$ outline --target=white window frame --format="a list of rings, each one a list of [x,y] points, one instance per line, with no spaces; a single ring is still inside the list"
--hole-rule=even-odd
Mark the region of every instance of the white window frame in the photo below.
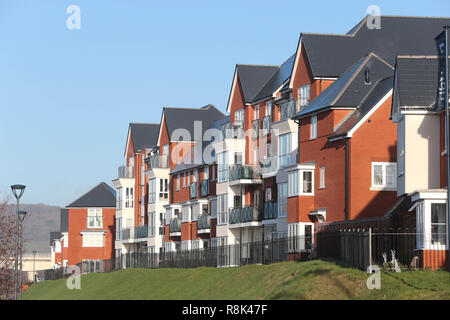
[[[104,232],[81,232],[82,238],[82,247],[95,247],[97,248],[104,247],[105,242],[104,239]],[[90,243],[89,238],[89,236],[97,236],[101,237],[101,244],[92,244],[92,239]]]
[[[393,191],[397,190],[397,163],[395,162],[372,162],[371,165],[371,190],[382,190]],[[375,166],[381,166],[382,168],[382,180],[383,180],[382,184],[375,184]],[[393,180],[393,184],[391,185],[387,185],[386,180],[387,182],[387,175],[386,177],[387,170],[387,166],[394,166]]]
[[[177,180],[176,187],[176,191],[179,191],[180,189],[180,183],[181,177],[179,173],[176,178]]]
[[[300,174],[299,178],[300,182],[300,195],[314,195],[314,170],[312,169],[308,170],[300,170]],[[311,192],[305,192],[304,189],[304,179],[303,174],[307,172],[310,172],[311,174]]]
[[[325,177],[326,171],[325,167],[320,167],[320,184],[319,189],[325,189]]]
[[[285,133],[287,134],[280,135],[278,138],[278,155],[279,159],[278,161],[279,167],[280,169],[288,166],[291,165],[292,140],[292,134],[290,133]],[[288,159],[286,164],[283,161],[284,158]],[[283,139],[286,138],[286,140]],[[285,151],[282,150],[285,149]]]
[[[149,203],[153,203],[156,202],[156,178],[153,178],[149,180],[148,184],[149,188],[148,195],[148,201]]]
[[[311,122],[310,135],[310,139],[312,140],[317,138],[317,115],[313,115],[312,117],[311,115]]]
[[[282,218],[287,217],[287,209],[288,189],[288,183],[279,183],[278,186],[278,218]],[[281,191],[283,190],[284,187],[286,191]]]
[[[260,105],[258,104],[259,105],[255,105],[253,109],[254,109],[254,120],[259,120],[260,118]]]
[[[91,229],[94,228],[102,228],[103,226],[103,221],[102,208],[88,208],[87,223],[87,228]],[[90,223],[93,222],[92,224]]]

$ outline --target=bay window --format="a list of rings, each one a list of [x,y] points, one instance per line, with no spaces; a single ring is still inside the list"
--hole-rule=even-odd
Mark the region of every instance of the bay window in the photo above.
[[[159,179],[159,200],[168,200],[168,179]]]
[[[288,197],[292,197],[300,195],[314,195],[314,169],[295,169],[297,170],[292,170],[288,172]]]
[[[227,154],[228,153],[224,152],[218,154],[218,183],[224,182],[228,180]]]

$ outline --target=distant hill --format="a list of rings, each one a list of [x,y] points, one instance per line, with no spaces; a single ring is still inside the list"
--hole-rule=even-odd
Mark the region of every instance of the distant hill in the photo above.
[[[49,238],[50,231],[60,231],[60,207],[42,204],[20,204],[20,210],[24,210],[28,212],[24,224],[24,238],[27,254],[31,254],[32,250],[36,250],[38,254],[45,255],[50,255]],[[11,205],[10,210],[16,210],[16,205]]]

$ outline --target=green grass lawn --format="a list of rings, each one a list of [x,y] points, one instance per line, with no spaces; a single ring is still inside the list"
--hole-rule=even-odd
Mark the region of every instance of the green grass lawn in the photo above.
[[[131,269],[108,273],[83,275],[81,279],[81,290],[67,290],[65,280],[45,281],[32,286],[24,295],[24,299],[173,299],[200,300],[215,299],[219,300],[236,299],[240,300],[251,299],[450,299],[450,273],[445,271],[404,271],[400,273],[381,273],[381,290],[369,290],[366,286],[367,274],[359,270],[343,267],[338,263],[320,260],[305,262],[287,262],[268,265],[253,265],[231,268],[160,269]]]

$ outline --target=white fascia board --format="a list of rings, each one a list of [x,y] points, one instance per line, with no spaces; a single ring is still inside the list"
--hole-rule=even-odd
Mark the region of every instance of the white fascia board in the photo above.
[[[300,58],[302,47],[302,39],[300,35],[299,43],[297,49],[295,60],[290,79],[289,83],[289,87],[292,91],[293,87],[294,75],[295,75],[297,70],[298,64]]]
[[[235,87],[237,84],[237,66],[235,69],[235,73],[234,73],[232,85],[228,102],[226,111],[228,112],[226,113],[230,113],[230,110],[232,98],[234,94],[235,88]]]
[[[352,137],[353,135],[362,125],[364,123],[384,104],[391,95],[392,97],[393,89],[391,89],[364,117],[348,132],[347,137]]]

